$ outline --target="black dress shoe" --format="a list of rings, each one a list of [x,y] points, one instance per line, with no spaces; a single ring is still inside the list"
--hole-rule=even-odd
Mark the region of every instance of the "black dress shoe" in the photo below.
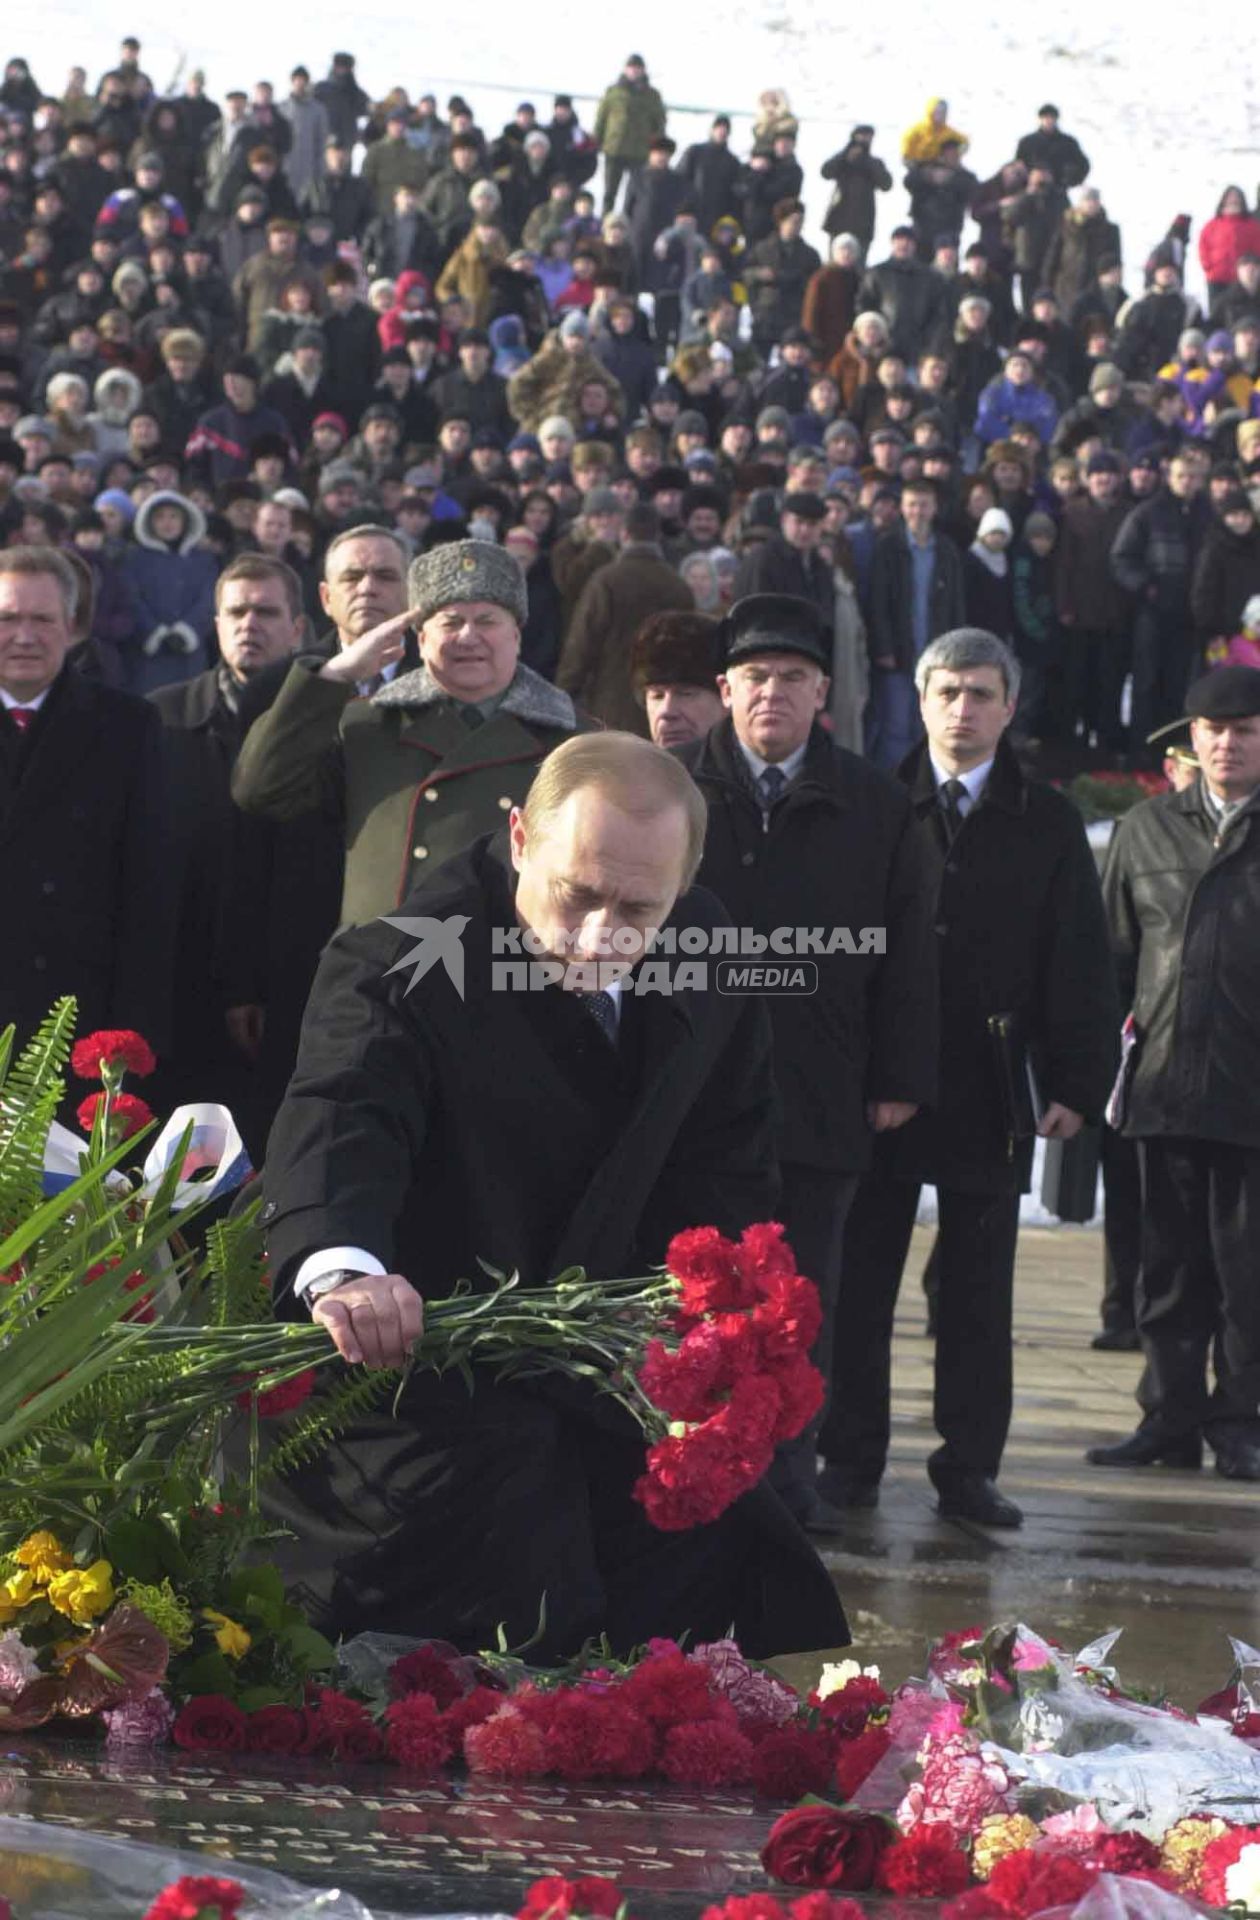
[[[1133,1352],[1142,1350],[1140,1338],[1135,1327],[1118,1327],[1101,1330],[1091,1341],[1091,1349],[1098,1351],[1116,1351]]]
[[[879,1500],[879,1481],[858,1478],[837,1467],[826,1467],[819,1473],[816,1487],[821,1498],[836,1508],[847,1509],[875,1509]]]
[[[1216,1472],[1224,1478],[1245,1481],[1260,1481],[1260,1445],[1246,1442],[1222,1442],[1216,1446]]]
[[[1013,1530],[1023,1525],[1023,1512],[999,1491],[993,1480],[978,1473],[934,1481],[938,1494],[938,1511],[942,1517],[966,1519],[983,1526]]]
[[[1115,1468],[1161,1466],[1192,1470],[1202,1466],[1202,1440],[1198,1434],[1171,1436],[1161,1429],[1141,1427],[1123,1441],[1089,1449],[1085,1456],[1087,1462],[1095,1466]]]
[[[816,1495],[802,1507],[792,1508],[793,1516],[806,1533],[821,1535],[835,1535],[845,1532],[847,1523],[845,1514],[826,1500]]]

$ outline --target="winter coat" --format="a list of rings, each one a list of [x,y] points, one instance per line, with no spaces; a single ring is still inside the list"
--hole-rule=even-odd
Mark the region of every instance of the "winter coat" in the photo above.
[[[349,241],[360,241],[375,212],[376,202],[371,185],[356,174],[325,174],[310,183],[301,198],[301,209],[304,216],[319,213],[325,214],[332,221],[334,241],[339,244]]]
[[[490,241],[482,241],[475,232],[470,232],[448,259],[437,281],[435,292],[439,301],[458,295],[469,308],[469,325],[483,328],[489,319],[492,291],[491,272],[494,267],[506,265],[507,243],[498,233]]]
[[[292,142],[284,164],[293,193],[300,201],[309,188],[323,176],[326,145],[332,129],[327,109],[316,94],[302,98],[291,96],[279,103],[278,112],[291,128]]]
[[[490,370],[481,378],[474,381],[458,365],[434,381],[427,391],[440,420],[455,415],[465,417],[474,431],[488,427],[506,438],[512,437],[513,421],[507,402],[507,382],[498,374]]]
[[[947,167],[934,160],[911,164],[905,176],[905,186],[910,198],[910,217],[918,237],[921,250],[926,253],[934,251],[937,237],[946,234],[958,241],[972,195],[979,184],[974,174],[962,167]]]
[[[142,390],[140,381],[126,368],[114,367],[108,369],[97,378],[92,390],[95,411],[87,415],[87,422],[92,431],[95,449],[103,463],[116,456],[126,457],[128,449],[127,422],[141,404]],[[112,390],[121,389],[126,398],[107,406]],[[167,443],[180,448],[184,441],[177,437]]]
[[[402,221],[392,208],[388,214],[378,216],[370,221],[362,237],[363,260],[368,277],[396,279],[404,271],[421,271],[431,285],[443,264],[444,253],[436,231],[427,217],[419,209],[407,217],[406,233]]]
[[[1122,498],[1107,506],[1099,506],[1086,494],[1065,503],[1056,552],[1055,595],[1058,614],[1077,631],[1095,631],[1119,637],[1127,634],[1132,618],[1132,599],[1111,571],[1110,556],[1118,531],[1132,510],[1129,502]]]
[[[313,92],[316,98],[323,106],[328,118],[330,131],[348,143],[353,144],[357,136],[361,119],[366,115],[370,104],[369,97],[351,72],[331,72],[314,85]]]
[[[645,164],[651,139],[665,131],[666,110],[660,94],[645,79],[633,83],[621,76],[605,92],[598,105],[593,131],[594,142],[606,157],[637,165]]]
[[[859,240],[864,249],[869,248],[874,233],[876,218],[876,194],[890,190],[893,183],[889,168],[863,144],[851,138],[849,145],[826,161],[821,170],[822,177],[835,183],[832,198],[824,219],[824,231],[831,237],[848,232]]]
[[[1252,213],[1223,214],[1218,207],[1217,213],[1201,230],[1198,245],[1199,260],[1210,289],[1225,288],[1234,280],[1238,259],[1244,253],[1260,254],[1260,217]]]
[[[1229,1142],[1254,1150],[1260,1147],[1260,1025],[1260,825],[1256,795],[1234,816],[1223,832],[1203,796],[1201,779],[1184,792],[1167,792],[1136,806],[1119,821],[1110,846],[1102,884],[1123,1005],[1132,1009],[1138,1033],[1123,1132],[1136,1138],[1168,1136]]]
[[[218,557],[198,544],[205,538],[206,519],[200,508],[179,493],[162,491],[150,495],[137,512],[133,528],[134,545],[126,550],[121,569],[134,608],[135,624],[130,645],[123,651],[129,689],[141,694],[197,676],[208,668],[214,617],[214,591],[220,568]],[[185,530],[177,550],[173,551],[152,532],[152,520],[159,507],[176,504],[185,515]]]
[[[1094,398],[1087,395],[1075,402],[1060,418],[1051,442],[1051,456],[1073,454],[1087,439],[1098,438],[1109,450],[1120,453],[1125,450],[1131,434],[1141,415],[1136,403],[1126,395],[1113,407],[1100,407]]]
[[[816,607],[829,632],[833,628],[835,616],[835,590],[832,569],[819,553],[802,554],[791,547],[780,533],[752,546],[742,556],[736,577],[735,600],[762,593],[786,594],[809,601]]]
[[[632,691],[630,675],[630,645],[643,622],[654,612],[694,610],[694,596],[656,545],[626,543],[615,560],[595,572],[582,591],[567,630],[556,675],[557,685],[573,696],[578,706],[607,726],[646,736],[648,731],[644,710]]]
[[[472,187],[488,177],[483,168],[477,167],[466,173],[449,166],[430,176],[421,198],[420,207],[436,231],[444,255],[449,253],[467,236],[472,224],[469,195]]]
[[[745,263],[754,334],[761,341],[778,341],[786,330],[800,323],[803,300],[809,279],[822,265],[818,252],[801,238],[784,241],[776,232],[749,249]],[[763,281],[757,277],[760,271],[767,271],[774,277]]]
[[[1039,128],[1021,138],[1016,149],[1016,157],[1031,171],[1037,168],[1049,171],[1061,188],[1074,188],[1084,181],[1090,171],[1090,160],[1075,138],[1056,127],[1054,131],[1047,132]]]
[[[395,190],[401,185],[408,185],[419,191],[424,187],[429,171],[425,158],[403,138],[396,139],[387,136],[372,143],[364,158],[361,175],[372,193],[377,215],[384,217],[392,213]]]
[[[366,303],[357,300],[343,313],[330,309],[321,322],[326,342],[325,378],[336,397],[335,406],[353,430],[373,385],[380,365],[381,343],[376,316]]]
[[[1029,665],[1043,669],[1057,659],[1061,635],[1055,607],[1055,586],[1057,571],[1057,551],[1045,556],[1034,553],[1028,545],[1026,532],[1011,552],[1009,561],[1013,612],[1012,641],[1018,657]]]
[[[249,730],[233,774],[233,798],[246,812],[282,822],[316,812],[340,823],[347,850],[341,924],[363,924],[395,909],[419,879],[467,848],[474,839],[501,826],[511,806],[521,804],[541,758],[582,727],[570,700],[522,666],[492,717],[471,733],[423,666],[401,674],[365,700],[352,687],[319,678],[319,661],[298,658],[273,703]]]
[[[735,189],[741,173],[741,163],[729,148],[710,138],[687,147],[677,171],[686,184],[689,199],[695,204],[699,232],[709,236],[720,218],[737,216],[738,201]]]
[[[1210,508],[1202,495],[1185,504],[1165,488],[1131,510],[1121,525],[1112,548],[1111,567],[1116,584],[1151,608],[1161,621],[1188,621],[1190,586],[1198,554],[1214,520]]]
[[[625,397],[626,419],[633,420],[646,410],[658,383],[658,365],[652,343],[636,328],[626,335],[611,333],[599,335],[593,343],[593,354],[620,386]]]
[[[1044,269],[1046,281],[1053,289],[1063,312],[1068,313],[1077,298],[1096,278],[1103,257],[1109,255],[1118,260],[1121,255],[1120,228],[1106,217],[1105,211],[1087,218],[1075,207],[1064,214],[1046,255]]]
[[[943,101],[938,97],[931,97],[922,120],[913,124],[904,137],[902,148],[902,159],[907,165],[935,160],[946,140],[957,142],[961,154],[969,145],[968,138],[946,123],[936,124],[934,114]]]
[[[245,325],[247,352],[257,352],[261,344],[267,315],[280,307],[282,289],[295,281],[302,281],[311,291],[314,315],[321,315],[327,308],[327,294],[322,278],[315,269],[299,260],[283,261],[264,249],[249,259],[236,276],[233,291]]]
[[[879,536],[875,543],[868,608],[868,641],[872,662],[891,657],[900,672],[912,672],[916,657],[914,621],[914,578],[907,533],[903,527],[894,527]],[[963,562],[957,547],[947,535],[938,530],[935,534],[934,564],[929,599],[929,640],[965,624],[965,595]]]
[[[1011,1140],[988,1020],[1012,1015],[1017,1052],[1033,1056],[1043,1097],[1097,1120],[1114,1075],[1119,1021],[1097,870],[1080,815],[1072,801],[1048,786],[1026,780],[1008,740],[1001,739],[981,799],[968,813],[947,849],[937,788],[926,742],[914,749],[897,773],[911,800],[930,874],[924,890],[936,940],[940,985],[939,1096],[933,1106],[880,1143],[880,1162],[893,1177],[980,1193],[1026,1190],[1034,1142]]]
[[[654,242],[673,225],[681,205],[690,197],[688,185],[682,174],[670,168],[658,169],[648,166],[630,181],[625,200],[625,214],[629,224],[634,258],[640,280],[646,282],[652,270]],[[617,264],[609,258],[609,266]]]
[[[559,604],[559,630],[561,638],[567,631],[576,607],[587,584],[594,574],[617,559],[617,547],[601,540],[586,537],[580,520],[558,537],[549,551],[550,568]]]
[[[1005,217],[1004,225],[1011,237],[1016,271],[1039,282],[1045,278],[1047,258],[1068,207],[1067,197],[1061,187],[1052,185],[1042,190],[1023,192]]]
[[[1033,381],[1017,388],[1006,376],[999,376],[990,382],[981,395],[974,429],[977,439],[985,445],[1008,437],[1015,422],[1032,424],[1045,447],[1050,443],[1058,418],[1058,410],[1050,394]]]
[[[960,427],[964,433],[972,433],[981,396],[1000,371],[1002,362],[1000,353],[988,335],[960,334],[956,329],[951,382]]]
[[[858,312],[878,311],[890,327],[892,349],[912,364],[945,320],[945,283],[936,271],[914,260],[898,261],[890,258],[867,270],[858,293]]]
[[[810,333],[817,345],[819,357],[823,362],[829,361],[843,346],[855,314],[859,280],[857,269],[838,265],[823,265],[815,272],[807,283],[801,310],[801,323]]]
[[[558,333],[552,332],[534,357],[508,382],[508,404],[521,430],[536,433],[544,420],[553,415],[561,415],[576,425],[581,389],[590,380],[602,380],[609,393],[609,406],[619,420],[625,419],[625,398],[619,383],[589,348],[571,354],[561,343]]]
[[[1013,585],[1009,549],[1004,571],[996,574],[972,547],[963,556],[964,580],[964,600],[966,624],[995,634],[1007,644],[1011,644],[1013,628]]]
[[[1198,554],[1192,579],[1190,601],[1193,623],[1203,644],[1213,639],[1230,637],[1240,632],[1242,612],[1249,598],[1260,593],[1260,526],[1254,525],[1244,536],[1238,536],[1222,523],[1216,524],[1207,535]]]
[[[246,477],[250,464],[250,447],[262,435],[278,435],[287,440],[288,430],[284,418],[272,408],[260,404],[244,414],[226,400],[200,417],[185,448],[189,482],[209,485],[215,491],[228,480]]]
[[[1184,330],[1196,324],[1200,316],[1197,302],[1179,290],[1163,293],[1153,290],[1140,298],[1134,300],[1121,312],[1114,360],[1131,379],[1150,380],[1164,363],[1175,358],[1178,339]]]
[[[841,1173],[858,1173],[870,1165],[872,1138],[865,1110],[868,1100],[930,1101],[936,1097],[936,986],[927,869],[908,803],[891,777],[833,743],[817,723],[809,736],[803,766],[765,817],[730,719],[725,717],[708,735],[677,750],[706,800],[709,817],[700,882],[720,897],[730,925],[766,937],[781,928],[823,931],[823,946],[834,932],[847,930],[856,945],[865,926],[884,930],[880,952],[836,951],[813,956],[818,991],[769,999],[779,1100],[778,1150],[781,1161]]]

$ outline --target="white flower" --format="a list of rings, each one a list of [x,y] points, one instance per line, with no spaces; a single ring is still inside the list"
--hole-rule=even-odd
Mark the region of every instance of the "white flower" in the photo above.
[[[38,1677],[40,1670],[35,1655],[27,1646],[15,1628],[0,1633],[0,1699],[14,1698],[32,1681]]]
[[[1251,1844],[1243,1848],[1237,1861],[1227,1868],[1225,1876],[1225,1890],[1230,1904],[1243,1906],[1250,1912],[1260,1911],[1260,1844]]]
[[[848,1659],[840,1662],[827,1663],[823,1668],[816,1689],[819,1699],[825,1699],[832,1693],[840,1691],[852,1681],[860,1677],[866,1677],[878,1681],[881,1673],[877,1666],[862,1668],[856,1660]]]

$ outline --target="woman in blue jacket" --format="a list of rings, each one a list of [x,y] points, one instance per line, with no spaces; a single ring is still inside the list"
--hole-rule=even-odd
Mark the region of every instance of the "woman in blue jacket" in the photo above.
[[[210,665],[214,614],[214,590],[221,564],[214,554],[200,546],[206,531],[204,515],[194,503],[174,491],[159,491],[150,496],[138,510],[133,529],[134,544],[123,555],[122,572],[136,612],[130,644],[123,650],[129,690],[142,694],[195,677]]]

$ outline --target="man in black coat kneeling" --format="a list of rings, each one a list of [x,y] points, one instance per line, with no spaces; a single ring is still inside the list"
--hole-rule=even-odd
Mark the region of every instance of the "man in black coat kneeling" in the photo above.
[[[681,1228],[710,1223],[729,1233],[773,1215],[777,1194],[769,1030],[762,1005],[697,986],[704,964],[646,960],[654,929],[674,930],[676,951],[694,954],[726,916],[715,898],[691,886],[704,841],[705,806],[683,767],[649,742],[614,733],[575,738],[550,754],[503,835],[481,839],[407,899],[402,918],[347,930],[326,949],[307,1011],[297,1069],[268,1146],[265,1214],[277,1313],[320,1320],[350,1365],[399,1367],[422,1329],[422,1296],[447,1296],[461,1277],[485,1288],[481,1260],[536,1287],[576,1263],[598,1279],[646,1271]],[[847,1625],[826,1572],[774,1494],[763,1485],[711,1525],[686,1533],[656,1533],[630,1495],[644,1462],[644,1438],[614,1401],[548,1375],[509,1383],[415,1375],[397,1412],[367,1416],[268,1502],[297,1538],[279,1552],[321,1627],[333,1633],[373,1629],[447,1637],[463,1648],[528,1641],[546,1616],[535,1658],[563,1658],[599,1632],[621,1653],[655,1635],[715,1637],[731,1625],[753,1655],[847,1643]]]

